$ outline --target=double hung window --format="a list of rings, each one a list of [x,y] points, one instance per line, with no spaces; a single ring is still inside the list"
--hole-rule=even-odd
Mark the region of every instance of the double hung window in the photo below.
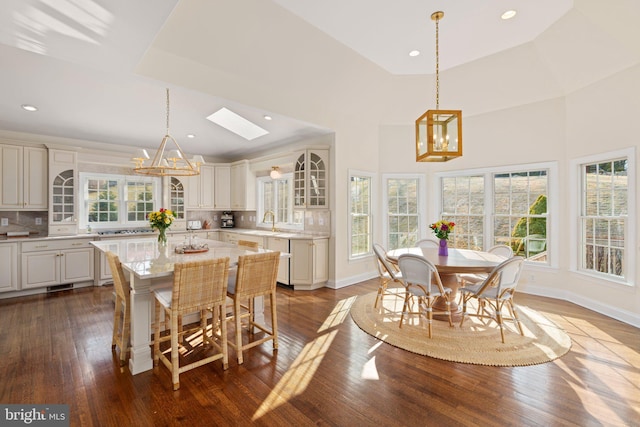
[[[82,197],[82,202],[79,207],[81,220],[80,225],[85,227],[89,225],[93,228],[139,227],[148,226],[147,215],[156,209],[156,201],[160,199],[160,178],[100,174],[80,173],[80,178]]]
[[[482,249],[483,243],[485,216],[485,204],[484,200],[485,190],[485,177],[481,175],[470,175],[466,176],[452,176],[442,178],[441,183],[442,205],[442,219],[455,222],[454,232],[449,238],[451,246],[459,248]]]
[[[414,246],[419,239],[421,226],[424,222],[425,212],[424,201],[426,197],[426,187],[423,176],[397,175],[384,176],[385,193],[384,205],[387,217],[383,227],[387,242],[388,250]]]
[[[440,207],[440,218],[453,221],[456,225],[450,239],[453,247],[480,250],[499,244],[510,245],[515,254],[524,256],[530,261],[549,263],[549,221],[551,209],[554,205],[549,202],[550,173],[555,170],[555,164],[545,163],[536,165],[512,166],[489,170],[479,170],[462,173],[455,172],[439,174]]]
[[[373,174],[355,171],[350,171],[349,176],[349,234],[350,238],[349,255],[350,259],[366,256],[372,253],[372,231],[373,233],[372,215],[374,178]]]
[[[629,282],[633,276],[633,261],[635,242],[631,242],[634,234],[629,218],[635,206],[635,193],[632,188],[634,182],[632,178],[634,153],[631,149],[578,161],[580,195],[578,258],[577,266],[579,271],[619,281]]]

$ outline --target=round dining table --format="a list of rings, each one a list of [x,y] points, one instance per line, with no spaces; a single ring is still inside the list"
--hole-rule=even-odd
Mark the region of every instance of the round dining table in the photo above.
[[[409,253],[421,256],[433,263],[437,269],[443,286],[451,289],[450,300],[450,307],[452,314],[453,320],[460,320],[461,314],[461,309],[456,303],[459,284],[457,274],[489,273],[507,258],[487,252],[464,249],[449,248],[447,257],[438,255],[438,248],[428,248],[412,247],[410,248],[402,248],[391,250],[386,253],[386,258],[392,263],[397,264],[400,255]],[[437,301],[434,306],[434,310],[442,311],[446,310],[446,304],[442,301]],[[433,317],[442,320],[446,320],[446,317],[438,316]]]

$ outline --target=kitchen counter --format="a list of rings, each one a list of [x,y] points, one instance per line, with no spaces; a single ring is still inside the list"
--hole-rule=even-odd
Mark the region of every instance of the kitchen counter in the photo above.
[[[83,238],[88,238],[95,239],[99,237],[99,235],[94,233],[89,234],[85,233],[81,234],[62,236],[43,236],[39,235],[20,237],[8,237],[5,235],[0,235],[0,243],[16,243],[28,241],[56,240],[72,239]]]
[[[266,237],[274,237],[288,239],[325,239],[330,237],[329,234],[317,234],[282,231],[273,231],[262,229],[252,229],[230,228],[220,228],[216,229],[210,229],[205,231],[211,231],[230,232],[239,234]]]
[[[303,233],[284,231],[273,231],[262,229],[221,228],[214,228],[210,229],[190,230],[168,230],[169,234],[176,233],[183,233],[188,231],[192,231],[196,233],[211,232],[229,232],[244,235],[248,235],[264,237],[274,237],[293,240],[302,239],[325,239],[331,237],[327,234],[321,234]],[[129,237],[148,237],[155,236],[155,233],[130,234],[115,234],[101,235],[97,233],[82,233],[82,234],[62,236],[47,236],[35,235],[26,237],[8,237],[5,235],[0,235],[0,243],[20,242],[27,241],[50,240],[58,240],[82,238],[103,239]]]

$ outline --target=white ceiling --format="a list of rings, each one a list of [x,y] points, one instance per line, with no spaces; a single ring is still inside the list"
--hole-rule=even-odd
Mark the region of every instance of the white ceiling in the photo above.
[[[431,74],[435,72],[435,22],[430,18],[433,12],[444,11],[444,16],[439,23],[440,70],[463,64],[531,41],[571,9],[574,0],[547,0],[525,1],[495,0],[396,0],[273,0],[318,28],[393,74]],[[509,20],[502,20],[501,15],[508,10],[516,10],[517,15]],[[408,53],[415,49],[422,53],[417,57],[409,57]]]
[[[0,130],[108,143],[131,147],[157,148],[165,132],[165,86],[171,89],[171,133],[188,153],[230,159],[328,132],[328,130],[262,110],[137,75],[134,71],[179,0],[132,1],[128,0],[2,0],[0,11]],[[538,0],[534,2],[516,2],[517,17],[509,21],[502,21],[499,16],[515,3],[506,0],[476,0],[436,1],[406,0],[392,2],[381,0],[272,0],[393,74],[433,74],[435,65],[435,25],[429,16],[436,10],[445,10],[445,17],[440,24],[440,70],[450,68],[531,41],[569,10],[574,2],[568,0]],[[269,130],[270,134],[248,142],[208,121],[205,117],[224,106]],[[40,110],[30,114],[19,107],[23,104],[33,104]],[[415,48],[422,51],[419,57],[410,58],[407,53]],[[273,121],[264,121],[264,114],[272,115]],[[186,139],[188,133],[196,134],[196,139]]]

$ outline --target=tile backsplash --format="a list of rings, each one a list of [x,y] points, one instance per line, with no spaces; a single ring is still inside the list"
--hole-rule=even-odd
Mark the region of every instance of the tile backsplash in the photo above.
[[[306,210],[305,217],[304,232],[312,234],[330,234],[330,224],[331,212],[328,210]],[[212,228],[220,228],[221,222],[222,211],[191,211],[187,213],[187,220],[199,220],[203,223],[208,220]],[[256,211],[233,211],[235,227],[245,229],[256,229]]]
[[[327,210],[306,210],[305,213],[305,223],[304,228],[306,233],[317,234],[330,234],[331,226],[330,228],[331,211]]]
[[[48,234],[48,213],[43,211],[1,211],[0,216],[0,234],[5,234],[8,232],[29,232],[32,237],[37,236],[46,237]],[[7,226],[2,226],[2,224],[6,218]],[[35,223],[39,220],[40,224]]]

